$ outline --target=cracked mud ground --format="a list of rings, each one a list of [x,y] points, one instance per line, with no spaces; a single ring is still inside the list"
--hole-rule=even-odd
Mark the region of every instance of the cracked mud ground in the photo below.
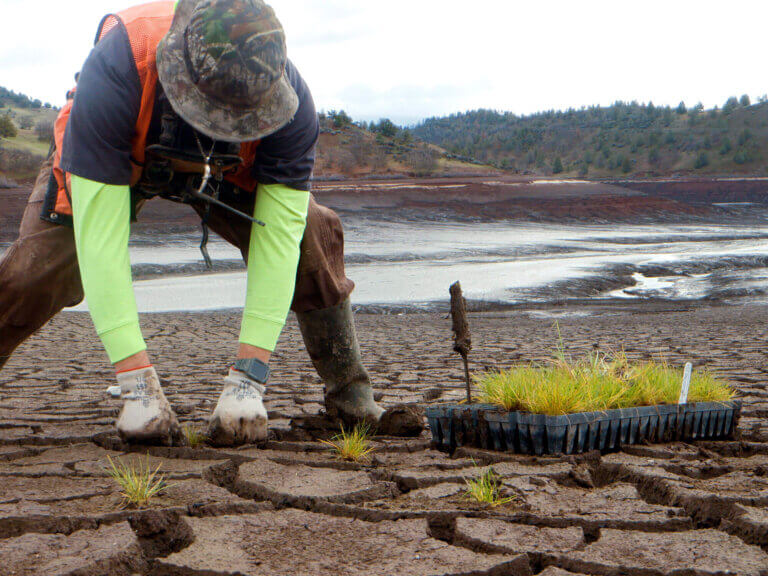
[[[0,374],[0,555],[3,575],[370,575],[664,575],[768,575],[768,306],[702,308],[688,311],[671,306],[651,305],[637,308],[590,308],[591,316],[560,316],[560,327],[569,352],[624,347],[631,358],[659,358],[708,366],[734,383],[745,403],[737,441],[631,447],[608,455],[589,454],[575,458],[534,458],[460,449],[453,457],[429,449],[428,435],[415,439],[377,438],[375,454],[366,465],[340,462],[291,421],[319,411],[322,389],[304,351],[295,322],[289,322],[274,362],[274,376],[266,399],[274,435],[267,445],[233,450],[204,448],[130,448],[121,445],[112,428],[120,403],[104,394],[113,377],[87,315],[64,313],[22,347]],[[364,354],[383,404],[443,401],[462,397],[461,364],[450,352],[450,320],[439,314],[398,316],[359,315],[358,323]],[[202,426],[215,402],[236,340],[239,317],[235,313],[146,315],[142,323],[167,393],[182,421]],[[517,360],[548,358],[555,345],[552,315],[511,312],[472,315],[474,369],[503,366]],[[122,510],[117,487],[103,470],[108,458],[147,459],[161,466],[171,485],[147,510]],[[473,504],[463,497],[463,481],[491,465],[514,501],[494,508]]]

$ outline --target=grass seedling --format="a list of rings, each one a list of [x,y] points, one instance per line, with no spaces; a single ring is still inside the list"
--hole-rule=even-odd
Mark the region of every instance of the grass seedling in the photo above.
[[[536,414],[559,415],[622,408],[678,403],[684,370],[671,367],[664,362],[645,362],[633,364],[621,353],[610,359],[601,353],[593,353],[580,360],[573,360],[565,356],[562,344],[558,344],[556,358],[548,364],[521,364],[504,371],[486,373],[476,378],[481,402],[497,405],[509,411],[517,410]],[[732,388],[706,371],[693,372],[688,402],[724,402],[735,397]]]
[[[359,462],[364,460],[373,450],[370,441],[370,427],[363,423],[355,426],[351,431],[347,431],[342,424],[341,433],[333,437],[330,441],[326,440],[322,440],[323,443],[333,448],[339,458],[346,461]]]
[[[110,477],[114,479],[122,489],[121,495],[124,500],[124,507],[140,508],[148,504],[152,498],[158,495],[168,487],[164,475],[157,475],[161,467],[160,463],[154,470],[151,469],[148,455],[145,463],[140,462],[127,464],[121,460],[114,461],[108,456],[110,466],[107,470]]]
[[[182,428],[183,433],[188,445],[192,448],[197,448],[205,444],[207,440],[207,435],[197,427],[189,424],[184,424]]]
[[[513,501],[515,497],[502,497],[500,491],[500,483],[499,478],[491,468],[474,479],[466,479],[465,481],[467,486],[465,494],[466,497],[479,503],[486,504],[494,507],[509,503]]]

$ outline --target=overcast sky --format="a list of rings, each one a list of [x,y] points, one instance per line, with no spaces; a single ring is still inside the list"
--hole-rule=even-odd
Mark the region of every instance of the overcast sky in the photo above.
[[[482,107],[522,113],[633,100],[675,105],[682,99],[691,104],[720,105],[731,95],[750,94],[753,98],[768,92],[765,33],[768,11],[767,0],[523,0],[272,0],[287,33],[289,54],[311,87],[318,109],[344,108],[357,120],[389,117],[401,122]],[[59,105],[90,49],[96,26],[104,14],[136,3],[129,0],[0,0],[0,84]]]

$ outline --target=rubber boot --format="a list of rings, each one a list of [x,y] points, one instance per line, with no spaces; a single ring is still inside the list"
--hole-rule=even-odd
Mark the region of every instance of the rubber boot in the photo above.
[[[345,425],[353,425],[358,422],[365,421],[374,425],[378,423],[385,411],[374,400],[370,376],[363,365],[354,323],[354,318],[349,298],[336,307],[302,313],[296,313],[303,338],[311,359],[318,373],[325,385],[325,406],[329,417],[341,419]]]

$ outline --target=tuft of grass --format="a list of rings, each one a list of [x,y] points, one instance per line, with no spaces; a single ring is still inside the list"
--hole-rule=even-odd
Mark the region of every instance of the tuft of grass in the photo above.
[[[537,414],[556,415],[621,408],[667,404],[674,404],[678,402],[683,380],[683,369],[672,368],[664,362],[631,363],[623,353],[609,359],[605,354],[593,353],[579,360],[567,359],[559,345],[556,359],[547,364],[518,364],[507,370],[482,374],[476,378],[481,402],[497,405],[511,411],[517,410]],[[725,402],[734,398],[734,390],[707,370],[693,372],[688,402]]]
[[[366,424],[362,423],[357,425],[350,431],[345,430],[344,426],[341,427],[341,433],[333,437],[330,441],[326,440],[322,440],[323,443],[333,448],[339,458],[348,461],[359,462],[365,459],[373,450],[370,441],[370,426]]]
[[[483,504],[487,504],[494,507],[512,502],[515,497],[502,497],[500,491],[501,484],[499,478],[491,467],[486,472],[473,479],[466,479],[465,481],[467,486],[465,494],[467,498]]]
[[[207,440],[207,435],[202,430],[195,426],[188,424],[184,424],[182,427],[182,431],[188,445],[192,448],[197,448],[205,444]]]
[[[168,487],[164,475],[158,474],[161,467],[160,463],[153,471],[149,464],[149,456],[147,455],[146,463],[142,462],[127,464],[121,460],[114,461],[108,456],[110,466],[107,470],[109,476],[113,478],[122,489],[121,495],[124,500],[124,507],[140,508],[147,505],[153,497],[157,496]]]

